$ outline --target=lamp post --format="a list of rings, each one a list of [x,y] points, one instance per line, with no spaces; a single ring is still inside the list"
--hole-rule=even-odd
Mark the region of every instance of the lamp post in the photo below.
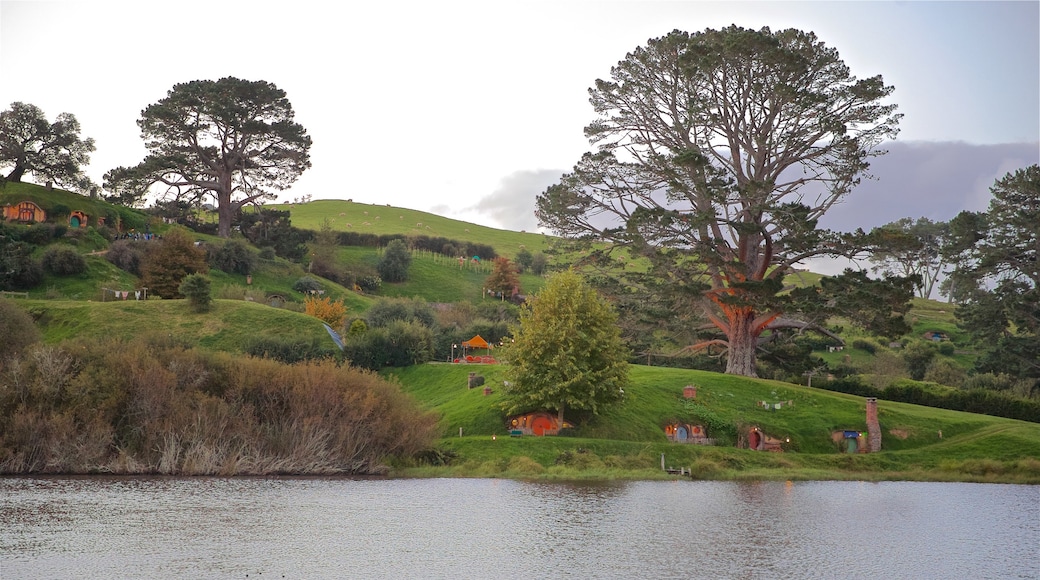
[[[458,349],[458,345],[453,343],[452,346],[451,358],[451,362],[455,362],[455,351],[457,347]]]

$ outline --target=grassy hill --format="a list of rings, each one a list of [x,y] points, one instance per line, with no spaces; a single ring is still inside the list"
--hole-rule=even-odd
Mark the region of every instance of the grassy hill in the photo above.
[[[439,452],[447,467],[398,466],[399,474],[476,475],[531,477],[661,477],[660,458],[663,453],[669,465],[695,468],[698,477],[729,478],[936,479],[1040,483],[1040,425],[882,401],[879,415],[885,433],[884,452],[868,455],[838,454],[829,434],[834,430],[865,429],[862,398],[783,383],[686,370],[634,365],[625,404],[559,438],[505,438],[505,418],[499,408],[504,367],[426,364],[384,372],[439,416],[444,436]],[[211,271],[216,300],[211,313],[195,315],[184,300],[104,301],[103,288],[133,290],[138,280],[103,259],[104,241],[82,236],[53,242],[69,244],[85,255],[89,269],[82,276],[49,276],[20,303],[36,317],[48,343],[110,335],[131,339],[153,334],[206,349],[240,353],[253,337],[332,343],[318,320],[297,312],[303,296],[291,288],[306,272],[302,266],[279,259],[258,259],[250,286],[243,275]],[[335,231],[437,236],[492,245],[500,255],[513,256],[522,247],[534,252],[545,250],[548,239],[544,235],[487,228],[413,210],[332,200],[289,205],[294,226],[318,230],[326,218]],[[379,296],[419,296],[431,302],[486,301],[480,289],[488,271],[435,254],[415,253],[408,282],[383,285],[376,295],[362,295],[324,280],[327,295],[344,300],[353,316],[362,313]],[[28,184],[7,184],[0,194],[5,204],[31,198],[47,210],[60,206],[94,215],[127,212],[135,219],[144,219],[143,214],[71,194]],[[923,340],[926,332],[946,333],[958,350],[949,357],[965,367],[972,362],[948,304],[916,299],[910,316],[913,330],[904,340]],[[665,439],[662,426],[675,421],[704,424],[723,444],[713,447],[672,444]],[[748,452],[733,446],[752,425],[785,441],[785,454]],[[339,247],[336,259],[345,267],[373,268],[380,256],[377,248]],[[846,361],[868,367],[873,353],[848,347],[844,352],[820,353],[832,366]],[[492,395],[465,388],[467,372],[474,370],[486,376]],[[680,388],[688,383],[699,385],[697,401],[683,401]],[[275,294],[296,303],[295,308],[272,308],[265,303]],[[524,275],[522,288],[530,294],[542,286],[541,277]],[[793,401],[779,411],[765,411],[758,402]],[[808,272],[794,275],[793,283],[815,283],[819,275]],[[197,234],[196,239],[221,245],[218,238]],[[870,338],[847,329],[846,339]]]
[[[62,300],[30,300],[17,302],[32,314],[44,335],[45,342],[54,343],[69,339],[87,339],[104,336],[131,340],[147,335],[165,336],[177,342],[208,349],[240,353],[253,337],[327,342],[329,347],[334,346],[320,321],[305,314],[240,300],[214,300],[211,312],[195,314],[185,300],[139,301],[132,299],[106,302]]]
[[[632,384],[626,390],[624,403],[572,431],[571,436],[509,438],[504,414],[500,409],[505,367],[435,363],[385,372],[426,406],[440,414],[447,467],[402,467],[402,473],[414,475],[468,475],[525,477],[663,477],[659,460],[663,453],[669,466],[693,468],[695,477],[724,478],[1011,481],[1040,484],[1040,425],[1031,423],[885,401],[879,401],[879,419],[883,432],[883,452],[872,454],[840,454],[830,435],[835,430],[866,430],[864,398],[789,384],[692,370],[631,366]],[[669,443],[662,427],[676,421],[707,425],[709,435],[720,439],[716,447]],[[733,447],[739,437],[754,425],[768,435],[784,440],[784,453],[755,452]],[[474,370],[483,375],[493,394],[467,388],[467,373]],[[682,399],[682,386],[698,385],[695,401]],[[765,410],[758,402],[792,401],[778,410]]]
[[[366,204],[340,200],[317,200],[299,204],[285,204],[266,206],[273,209],[290,211],[293,226],[318,232],[326,219],[333,231],[349,231],[379,235],[398,234],[437,237],[481,243],[493,246],[498,254],[512,258],[522,247],[533,253],[545,250],[548,245],[549,237],[542,234],[503,230],[460,221],[421,211],[384,205]]]
[[[13,205],[23,201],[31,201],[39,206],[50,215],[56,212],[64,212],[62,216],[67,217],[69,211],[81,211],[87,215],[90,225],[95,225],[98,217],[104,218],[108,225],[113,226],[119,221],[123,222],[126,228],[143,228],[147,223],[147,216],[142,212],[133,209],[115,205],[96,199],[59,189],[49,189],[32,183],[14,182],[2,182],[0,186],[0,206],[8,204]]]

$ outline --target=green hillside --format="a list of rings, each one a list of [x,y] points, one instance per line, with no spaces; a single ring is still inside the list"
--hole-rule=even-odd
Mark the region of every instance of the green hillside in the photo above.
[[[456,220],[421,211],[390,206],[366,204],[340,200],[317,200],[304,203],[266,206],[272,209],[290,211],[293,226],[318,232],[326,219],[333,231],[349,231],[379,235],[400,234],[411,236],[441,237],[490,245],[500,255],[512,258],[522,247],[532,252],[544,251],[547,247],[549,238],[542,234],[502,230]]]
[[[660,458],[663,453],[669,466],[695,467],[695,476],[711,478],[888,479],[1040,482],[1040,424],[884,401],[879,401],[879,420],[883,433],[883,452],[872,454],[842,454],[830,436],[835,430],[866,430],[864,398],[784,383],[689,370],[639,366],[631,366],[632,383],[625,391],[625,402],[564,436],[509,438],[502,410],[504,367],[497,365],[456,365],[437,363],[387,371],[404,389],[441,416],[442,446],[450,464],[439,468],[405,468],[402,473],[534,477],[608,477],[660,477]],[[667,441],[663,426],[677,422],[705,425],[709,436],[717,438],[717,446],[684,445]],[[754,426],[783,441],[783,453],[758,452],[735,448],[739,438]],[[483,376],[492,393],[467,388],[467,374],[474,370]],[[681,389],[690,383],[697,386],[696,400],[684,400]],[[789,401],[778,410],[768,410],[756,404]],[[576,454],[583,455],[580,470],[570,463]]]
[[[241,300],[214,300],[212,310],[203,314],[194,313],[185,300],[159,300],[139,301],[131,299],[103,302],[63,300],[30,300],[17,302],[32,314],[44,335],[45,342],[54,343],[69,339],[88,339],[103,336],[131,340],[148,335],[160,335],[181,343],[208,349],[240,353],[252,338],[279,338],[288,340],[327,343],[330,348],[334,345],[319,320],[301,313]]]

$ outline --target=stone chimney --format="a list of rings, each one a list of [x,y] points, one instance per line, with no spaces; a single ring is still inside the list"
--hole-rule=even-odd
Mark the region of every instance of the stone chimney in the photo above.
[[[867,451],[872,453],[881,451],[881,445],[882,435],[878,419],[877,398],[869,396],[866,400],[866,419],[868,434],[868,442]]]

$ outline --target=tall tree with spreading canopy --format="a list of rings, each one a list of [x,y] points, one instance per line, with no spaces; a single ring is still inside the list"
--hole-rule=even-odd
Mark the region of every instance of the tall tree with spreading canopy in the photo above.
[[[870,233],[873,248],[869,260],[875,264],[874,271],[891,275],[920,276],[920,282],[917,286],[918,297],[929,298],[946,264],[942,251],[949,233],[949,224],[945,222],[934,222],[922,216],[916,220],[904,218],[874,229]]]
[[[681,299],[686,310],[695,301],[724,337],[701,341],[693,347],[726,346],[727,373],[756,376],[756,348],[764,332],[786,327],[805,328],[803,323],[781,317],[787,309],[781,281],[798,264],[815,256],[846,255],[860,248],[861,236],[843,235],[817,229],[817,220],[855,188],[882,140],[896,136],[899,117],[895,105],[882,103],[894,91],[878,76],[857,80],[835,50],[819,41],[814,34],[795,30],[750,30],[733,26],[691,34],[677,30],[637,48],[611,69],[610,80],[598,80],[588,93],[598,118],[586,127],[586,135],[597,150],[584,155],[571,172],[537,198],[537,214],[542,226],[587,248],[588,261],[610,260],[621,246],[648,262],[659,289]]]
[[[506,411],[512,413],[546,409],[557,411],[562,426],[565,410],[579,410],[596,414],[605,407],[620,401],[628,379],[627,350],[621,340],[616,314],[607,302],[575,272],[569,270],[554,274],[528,304],[521,308],[519,325],[513,333],[514,342],[507,349],[510,383],[506,390]]]
[[[294,121],[294,111],[284,92],[267,81],[249,81],[228,77],[216,81],[200,80],[175,85],[162,100],[144,109],[138,122],[149,155],[137,166],[112,169],[105,176],[105,186],[128,206],[138,202],[155,186],[163,189],[158,195],[197,201],[210,197],[215,198],[218,214],[218,234],[226,239],[230,234],[232,221],[239,209],[250,202],[274,199],[274,191],[287,189],[311,164],[309,154],[311,139],[302,126]]]
[[[1040,166],[1033,165],[1003,176],[991,187],[992,197],[987,211],[982,213],[963,212],[951,220],[952,237],[946,248],[948,258],[955,267],[949,278],[956,288],[955,297],[961,301],[955,313],[961,326],[968,330],[983,354],[975,364],[983,372],[1005,373],[1021,378],[1040,379]]]
[[[80,137],[81,127],[75,116],[69,113],[60,113],[53,123],[47,121],[45,114],[39,107],[28,103],[14,102],[9,109],[0,113],[0,167],[11,167],[4,180],[19,183],[26,174],[85,193],[93,186],[90,179],[83,173],[83,166],[89,164],[89,154],[95,150],[94,139]]]

